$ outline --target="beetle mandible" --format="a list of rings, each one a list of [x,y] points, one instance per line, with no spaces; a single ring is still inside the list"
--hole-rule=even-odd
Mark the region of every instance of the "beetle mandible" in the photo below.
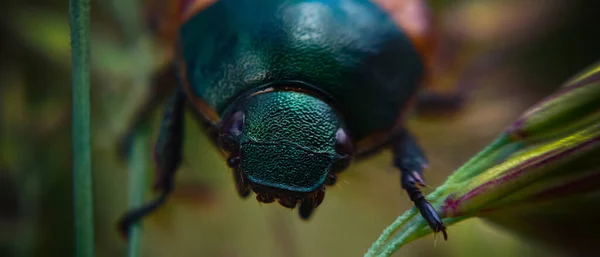
[[[153,0],[150,6],[151,27],[170,50],[172,58],[154,77],[151,98],[140,106],[138,118],[130,126],[129,138],[137,126],[160,101],[163,96],[168,98],[155,148],[155,159],[158,175],[155,186],[161,195],[142,207],[126,212],[120,223],[121,232],[127,232],[129,226],[152,212],[164,202],[173,188],[173,179],[181,161],[184,138],[183,123],[186,104],[190,105],[215,146],[222,150],[232,171],[237,191],[244,199],[254,192],[259,202],[270,203],[275,201],[287,208],[298,208],[300,217],[307,220],[324,199],[326,186],[335,184],[337,176],[352,163],[386,147],[393,152],[393,165],[400,170],[400,183],[431,228],[447,237],[443,222],[418,188],[424,184],[422,173],[428,161],[416,140],[403,125],[407,108],[420,99],[418,93],[430,62],[433,42],[431,19],[426,4],[418,0],[267,0],[256,1],[236,0],[191,0],[167,1]],[[443,98],[421,98],[442,100],[451,104],[463,99],[455,94]]]

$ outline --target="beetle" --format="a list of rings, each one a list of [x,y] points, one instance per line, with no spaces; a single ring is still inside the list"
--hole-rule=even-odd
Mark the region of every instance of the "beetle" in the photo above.
[[[427,165],[427,158],[415,138],[404,126],[407,111],[416,102],[450,106],[462,100],[459,94],[443,96],[420,94],[423,80],[430,65],[434,42],[431,16],[425,2],[414,0],[267,0],[257,1],[235,0],[181,0],[177,1],[153,1],[151,6],[152,28],[171,52],[170,61],[154,77],[151,98],[142,104],[126,138],[130,138],[135,129],[164,98],[168,97],[154,151],[157,176],[155,187],[161,193],[156,199],[124,214],[119,224],[122,232],[127,233],[129,226],[156,210],[167,198],[173,188],[173,180],[182,158],[184,112],[189,105],[214,145],[221,150],[232,172],[238,194],[245,199],[254,192],[258,201],[265,203],[277,202],[287,208],[297,208],[301,219],[308,219],[324,199],[326,187],[336,184],[337,176],[351,164],[384,149],[393,151],[393,164],[400,172],[400,184],[433,231],[442,233],[447,240],[446,229],[441,219],[418,188],[424,186],[423,171]]]

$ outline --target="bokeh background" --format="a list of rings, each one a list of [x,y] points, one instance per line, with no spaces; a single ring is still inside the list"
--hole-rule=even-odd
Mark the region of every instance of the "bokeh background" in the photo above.
[[[600,2],[589,0],[516,0],[444,1],[430,1],[439,23],[442,42],[436,76],[428,83],[441,90],[446,90],[450,84],[472,88],[469,100],[461,112],[438,115],[416,115],[407,123],[427,151],[431,164],[425,175],[432,187],[441,184],[445,177],[483,147],[529,106],[555,89],[568,77],[600,59]],[[242,200],[236,195],[230,172],[218,152],[210,146],[192,117],[188,115],[184,162],[178,174],[176,192],[163,208],[144,222],[142,242],[143,256],[214,256],[231,257],[270,256],[361,256],[387,225],[413,205],[400,189],[398,172],[391,166],[391,155],[386,152],[355,165],[341,176],[338,185],[328,190],[326,199],[309,222],[299,220],[295,211],[286,210],[275,204],[258,204],[254,199]],[[0,256],[68,256],[73,254],[70,116],[70,55],[67,0],[3,0],[0,12],[0,238]],[[116,220],[127,208],[127,165],[116,158],[116,140],[123,132],[147,89],[148,76],[160,61],[161,50],[143,29],[138,0],[92,0],[92,162],[94,181],[96,256],[125,256],[126,245],[115,229]],[[427,237],[410,244],[397,252],[395,256],[571,256],[568,252],[524,238],[479,219],[472,219],[449,228],[450,241]],[[149,156],[155,131],[147,143]],[[148,177],[153,173],[152,166],[148,163]]]

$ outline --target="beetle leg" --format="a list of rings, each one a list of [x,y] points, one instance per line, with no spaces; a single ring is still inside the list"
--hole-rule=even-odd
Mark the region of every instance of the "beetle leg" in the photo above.
[[[394,165],[401,170],[401,186],[408,194],[410,198],[418,209],[421,215],[428,223],[431,228],[434,232],[442,232],[446,241],[447,237],[444,225],[436,211],[424,197],[417,185],[425,185],[422,174],[423,170],[427,165],[427,160],[421,148],[411,134],[407,131],[404,128],[395,139],[393,145]]]
[[[177,87],[177,80],[175,68],[171,65],[167,65],[161,69],[153,76],[149,93],[141,104],[137,108],[132,121],[127,129],[125,134],[119,139],[118,146],[118,150],[119,156],[125,159],[129,156],[132,148],[132,143],[136,129],[142,124],[148,121],[154,112],[158,107]]]
[[[163,204],[173,188],[173,184],[174,176],[181,162],[182,156],[184,125],[184,109],[186,101],[186,96],[183,90],[179,89],[172,94],[164,111],[163,117],[158,138],[155,147],[154,154],[157,176],[154,186],[154,190],[160,190],[160,195],[150,202],[142,206],[129,211],[122,217],[119,224],[119,228],[123,235],[127,235],[129,227],[154,211]]]
[[[476,88],[482,78],[497,69],[506,54],[501,51],[492,51],[495,53],[489,53],[488,49],[464,42],[456,42],[449,44],[446,41],[445,45],[458,45],[451,49],[446,49],[441,52],[435,61],[437,67],[433,67],[423,83],[424,87],[417,97],[416,108],[420,113],[438,115],[444,115],[450,113],[455,113],[459,111],[463,108],[469,97],[471,92]]]
[[[438,113],[455,112],[461,109],[466,101],[467,97],[466,91],[462,90],[457,90],[448,94],[444,94],[431,91],[422,91],[418,96],[416,106],[415,106],[418,111],[424,113]]]

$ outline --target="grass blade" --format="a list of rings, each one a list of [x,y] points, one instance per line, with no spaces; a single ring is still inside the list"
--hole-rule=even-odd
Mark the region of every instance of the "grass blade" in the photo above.
[[[93,196],[91,162],[90,129],[90,49],[90,22],[89,17],[90,9],[89,0],[69,0],[69,17],[71,44],[72,88],[72,133],[73,155],[73,174],[75,237],[75,256],[80,257],[94,257]]]
[[[133,142],[132,156],[129,161],[129,209],[133,209],[142,205],[144,200],[144,194],[147,183],[146,182],[147,179],[146,172],[149,160],[147,153],[146,141],[149,129],[147,125],[143,124],[138,127],[134,135]],[[141,233],[142,234],[140,223],[136,223],[131,226],[128,232],[129,236],[128,243],[128,252],[127,256],[132,257],[140,256]]]
[[[591,229],[572,228],[571,222],[581,220],[594,220],[597,216],[584,207],[597,205],[599,199],[588,196],[599,191],[598,180],[600,173],[597,157],[600,152],[600,62],[593,65],[566,83],[556,92],[534,105],[477,155],[457,169],[445,182],[426,197],[441,216],[447,227],[472,217],[490,217],[497,223],[510,227],[516,232],[551,241],[545,234],[560,234],[567,230],[572,243],[551,242],[551,245],[587,253],[597,251],[593,246],[585,249],[579,243],[598,231]],[[413,207],[388,226],[367,252],[364,257],[389,257],[404,245],[433,232]],[[565,219],[567,227],[553,227],[564,213],[572,214]],[[582,199],[588,202],[577,209],[573,208],[574,199]],[[528,225],[529,231],[521,232],[522,225]]]

